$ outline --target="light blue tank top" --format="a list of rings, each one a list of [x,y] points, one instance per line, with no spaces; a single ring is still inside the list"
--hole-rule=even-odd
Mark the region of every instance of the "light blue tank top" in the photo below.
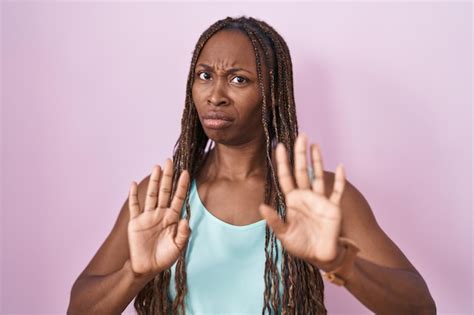
[[[187,284],[187,294],[184,302],[187,314],[204,314],[208,315],[221,314],[261,314],[263,308],[265,284],[264,278],[265,258],[265,233],[266,221],[262,220],[245,226],[238,226],[227,223],[217,218],[205,208],[197,192],[196,180],[192,180],[190,189],[189,202],[191,210],[190,226],[192,230],[187,249],[186,260]],[[176,297],[175,282],[175,263],[171,268],[171,276],[168,294],[172,300]],[[281,244],[277,239],[278,255],[277,265],[281,276]],[[283,286],[280,277],[280,300],[283,293]],[[181,211],[181,218],[185,217],[185,205]]]

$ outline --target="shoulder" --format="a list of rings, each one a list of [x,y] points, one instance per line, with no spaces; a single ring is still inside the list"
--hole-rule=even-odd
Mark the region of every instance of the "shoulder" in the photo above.
[[[366,201],[365,198],[361,192],[346,178],[344,188],[343,195],[341,201],[344,200],[351,205],[361,204],[364,201]],[[335,179],[335,173],[330,171],[324,171],[325,193],[328,198],[333,190]]]
[[[377,222],[374,214],[368,202],[361,192],[346,178],[344,190],[341,199],[342,223],[341,232],[341,236],[347,237],[353,240],[358,244],[361,251],[359,255],[363,258],[386,267],[398,268],[412,271],[417,273],[416,269],[398,247],[382,229]],[[329,197],[332,192],[335,179],[335,174],[332,172],[324,171],[325,181],[325,195]]]
[[[341,199],[341,208],[343,219],[342,234],[345,236],[354,236],[350,234],[361,232],[362,231],[357,231],[359,227],[366,229],[368,228],[377,229],[379,228],[374,214],[367,200],[359,189],[346,178],[343,193]],[[324,171],[325,195],[329,198],[333,190],[335,179],[335,172]]]
[[[142,179],[137,185],[137,192],[138,202],[141,210],[145,203],[146,196],[149,180],[150,182],[151,173]],[[114,226],[114,230],[120,226],[124,226],[128,225],[129,219],[129,198],[128,195],[123,205],[115,222]]]

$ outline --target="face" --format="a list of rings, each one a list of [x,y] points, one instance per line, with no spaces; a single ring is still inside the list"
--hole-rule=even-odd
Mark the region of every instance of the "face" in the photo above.
[[[198,113],[200,121],[207,136],[217,143],[229,145],[241,145],[251,141],[263,139],[263,128],[261,116],[262,98],[258,84],[256,60],[253,47],[249,38],[241,32],[236,30],[221,30],[214,34],[205,44],[196,63],[195,74],[192,90],[192,97]],[[264,79],[265,90],[268,91],[267,69],[263,63],[262,68]]]

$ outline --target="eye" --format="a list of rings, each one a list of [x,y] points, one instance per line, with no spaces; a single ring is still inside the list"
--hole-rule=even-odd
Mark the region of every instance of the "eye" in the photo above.
[[[198,77],[203,80],[208,80],[210,77],[209,73],[205,72],[200,72],[199,74],[198,72]]]
[[[240,76],[237,76],[233,78],[232,82],[239,83],[237,84],[242,84],[247,83],[248,80],[244,77]],[[235,81],[233,80],[238,79]]]

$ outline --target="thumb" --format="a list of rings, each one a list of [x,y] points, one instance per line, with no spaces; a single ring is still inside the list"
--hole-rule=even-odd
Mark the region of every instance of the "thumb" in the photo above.
[[[286,226],[282,219],[279,216],[276,210],[269,206],[265,204],[261,204],[259,207],[259,211],[262,216],[266,221],[269,226],[275,234],[277,236],[278,236],[286,231]]]
[[[185,246],[188,240],[191,231],[188,224],[188,220],[186,219],[181,219],[178,224],[177,233],[175,237],[175,242],[181,251]]]

